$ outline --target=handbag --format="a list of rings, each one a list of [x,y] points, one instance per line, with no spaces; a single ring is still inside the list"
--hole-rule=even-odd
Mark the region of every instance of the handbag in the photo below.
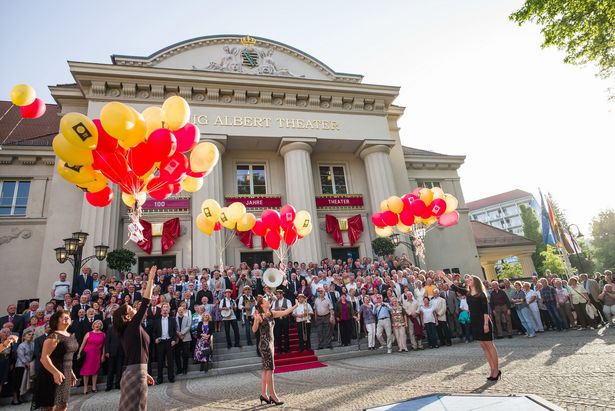
[[[597,310],[593,305],[588,298],[586,298],[583,294],[579,293],[576,289],[572,288],[572,289],[584,299],[586,300],[586,304],[585,309],[586,313],[591,320],[595,319],[598,314]]]

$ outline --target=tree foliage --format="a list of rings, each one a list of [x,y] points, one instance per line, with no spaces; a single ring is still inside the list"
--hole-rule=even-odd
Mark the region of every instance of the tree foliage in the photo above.
[[[137,261],[135,257],[135,253],[131,251],[126,249],[121,248],[115,250],[108,253],[107,257],[107,261],[108,267],[114,270],[123,271],[127,271],[131,269],[132,265],[136,265]]]
[[[536,243],[536,250],[532,255],[532,259],[537,273],[541,273],[544,272],[544,258],[541,254],[546,248],[543,242],[542,234],[539,221],[533,209],[526,205],[520,205],[521,217],[523,224],[524,237],[528,238]]]
[[[511,264],[507,262],[504,262],[501,267],[497,275],[497,279],[512,278],[519,278],[523,277],[523,271],[521,266],[519,263]]]
[[[544,38],[542,48],[553,46],[565,52],[564,62],[570,64],[585,64],[593,61],[598,67],[600,76],[606,78],[615,75],[615,0],[526,0],[523,6],[518,10],[510,15],[510,19],[520,25],[530,22],[535,23],[540,26]]]
[[[599,213],[592,221],[592,231],[594,254],[600,269],[615,269],[615,210],[609,209]]]
[[[553,212],[555,215],[561,226],[565,229],[569,226],[568,221],[565,214],[565,210],[562,209],[557,202],[549,192],[548,196],[549,200],[550,200]]]
[[[378,256],[383,256],[390,255],[394,254],[396,248],[391,239],[387,237],[379,237],[372,241],[372,246],[374,253]]]
[[[586,242],[581,240],[576,240],[581,249],[581,253],[570,255],[570,262],[573,268],[575,268],[578,273],[591,273],[595,271],[596,267],[592,250],[590,246]]]
[[[544,259],[543,267],[545,271],[549,270],[553,273],[561,274],[566,272],[566,267],[556,247],[551,245],[547,245],[545,250],[541,252],[541,255]]]

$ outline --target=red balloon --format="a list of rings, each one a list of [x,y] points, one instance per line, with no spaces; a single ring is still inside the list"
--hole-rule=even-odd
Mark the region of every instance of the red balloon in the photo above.
[[[177,194],[182,191],[182,188],[180,183],[176,183],[171,185],[173,186],[172,189],[171,194]]]
[[[176,151],[183,153],[189,151],[199,142],[200,138],[200,131],[195,125],[191,123],[187,123],[184,127],[173,131],[177,141],[177,146]]]
[[[129,168],[125,157],[123,157],[118,151],[110,152],[95,150],[92,151],[94,160],[93,167],[99,170],[109,179],[116,184],[120,184],[121,181],[126,178]]]
[[[408,226],[414,225],[415,217],[409,209],[403,209],[399,216],[400,221],[405,225]]]
[[[284,232],[284,240],[287,245],[290,246],[294,245],[297,242],[298,238],[298,234],[294,225],[290,227]]]
[[[422,187],[417,187],[411,194],[415,196],[417,199],[420,198],[420,189],[421,191]]]
[[[372,215],[371,219],[374,225],[380,228],[382,228],[386,227],[386,223],[383,221],[381,212],[376,212]]]
[[[177,141],[171,130],[161,128],[153,131],[149,136],[147,140],[148,151],[148,155],[152,158],[154,162],[163,161],[175,153],[177,146]]]
[[[430,208],[426,207],[422,214],[419,216],[422,217],[420,218],[427,219],[433,216],[432,212]]]
[[[104,129],[99,119],[94,119],[93,122],[95,124],[98,131],[98,141],[96,149],[99,150],[111,152],[115,151],[118,147],[118,140],[107,133]]]
[[[439,217],[445,213],[447,206],[445,200],[438,198],[440,199],[435,199],[430,203],[429,208],[433,216]]]
[[[425,202],[419,199],[418,199],[413,201],[410,205],[410,210],[414,216],[422,216],[426,208]]]
[[[280,247],[281,239],[279,231],[274,230],[270,230],[266,233],[265,238],[266,242],[272,249],[276,250]]]
[[[391,211],[386,211],[382,213],[382,219],[387,226],[394,226],[398,224],[399,220],[398,215]]]
[[[41,117],[46,111],[46,105],[41,99],[37,98],[30,104],[25,106],[20,106],[21,116],[24,118],[35,119]]]
[[[296,210],[292,205],[288,204],[282,207],[280,211],[281,225],[285,230],[290,227],[294,227],[293,223],[296,215]]]
[[[438,218],[438,223],[440,226],[447,227],[455,225],[458,221],[460,217],[459,213],[456,210],[442,215]]]
[[[262,212],[261,218],[265,227],[275,231],[279,231],[281,225],[281,221],[279,212],[275,210],[268,209]],[[279,233],[278,236],[279,238]]]
[[[214,227],[214,231],[220,231],[222,227],[221,223],[219,221],[215,223]]]
[[[163,200],[167,198],[171,195],[173,188],[173,184],[168,183],[168,182],[160,177],[153,177],[147,185],[147,189],[150,196],[154,199],[159,200]]]
[[[114,195],[113,192],[109,186],[105,186],[102,190],[94,193],[88,192],[86,194],[86,200],[92,205],[96,207],[104,207],[109,205],[113,200]]]
[[[125,177],[119,184],[120,188],[124,193],[131,194],[135,194],[141,191],[144,183],[132,170],[129,170]]]
[[[264,236],[266,233],[267,229],[264,224],[262,220],[263,219],[257,218],[254,226],[252,229],[253,233],[258,236]]]
[[[151,170],[155,163],[155,162],[148,154],[148,148],[147,143],[143,142],[128,151],[127,160],[130,167],[138,176],[142,176]]]
[[[404,205],[404,209],[409,209],[410,205],[414,200],[418,199],[418,197],[413,194],[410,193],[403,195],[401,198]]]
[[[170,182],[176,182],[180,180],[185,177],[188,166],[188,160],[185,155],[179,152],[175,152],[175,153],[163,161],[161,163],[159,168],[160,170],[160,176]]]

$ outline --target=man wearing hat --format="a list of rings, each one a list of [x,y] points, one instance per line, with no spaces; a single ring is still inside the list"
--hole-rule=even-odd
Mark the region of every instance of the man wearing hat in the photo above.
[[[243,322],[245,329],[246,337],[247,341],[247,345],[252,346],[251,331],[253,319],[253,310],[255,306],[255,299],[252,293],[252,288],[248,285],[243,286],[243,294],[239,297],[238,304],[238,309],[242,312]]]
[[[302,293],[297,294],[297,308],[293,311],[293,315],[297,324],[299,341],[299,351],[302,352],[306,349],[311,351],[311,345],[310,341],[311,335],[311,317],[314,313],[312,308],[306,301],[306,296]]]
[[[290,353],[289,330],[289,318],[287,317],[275,318],[274,338],[278,346],[278,352],[281,353],[285,352]],[[276,290],[276,299],[272,307],[272,311],[283,311],[290,307],[294,306],[288,299],[284,297],[285,291],[281,288]],[[284,340],[284,348],[282,345],[282,340]]]
[[[232,347],[230,335],[230,328],[233,328],[235,347],[240,347],[240,340],[239,331],[237,323],[237,318],[235,314],[236,303],[231,297],[232,293],[232,289],[226,289],[224,293],[224,298],[220,301],[219,306],[223,321],[225,332],[225,336],[228,350]]]

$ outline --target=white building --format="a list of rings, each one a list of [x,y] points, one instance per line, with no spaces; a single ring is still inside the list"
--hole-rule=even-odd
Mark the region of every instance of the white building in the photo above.
[[[516,189],[511,191],[499,194],[474,201],[468,202],[469,216],[472,221],[478,221],[515,234],[523,236],[523,223],[521,217],[521,205],[526,205],[533,209],[538,219],[540,212],[540,208],[534,197],[531,193],[522,190]]]

